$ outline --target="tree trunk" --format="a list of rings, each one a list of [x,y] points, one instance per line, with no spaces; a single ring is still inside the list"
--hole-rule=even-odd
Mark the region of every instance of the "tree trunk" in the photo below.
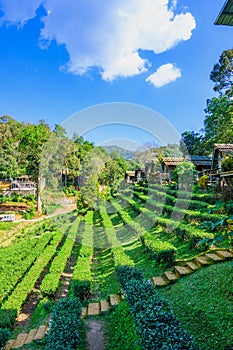
[[[39,176],[37,186],[37,213],[40,217],[42,214],[42,205],[41,190],[41,179]]]

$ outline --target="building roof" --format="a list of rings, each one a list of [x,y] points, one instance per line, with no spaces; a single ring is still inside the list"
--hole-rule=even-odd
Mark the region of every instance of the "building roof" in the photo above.
[[[191,156],[187,158],[181,157],[163,157],[163,161],[165,165],[176,166],[182,162],[185,161],[189,161],[193,163],[195,165],[211,166],[211,158],[207,156]]]
[[[214,146],[215,148],[213,149],[217,149],[221,151],[226,152],[233,151],[233,144],[215,144]]]
[[[163,157],[163,161],[165,165],[176,166],[185,160],[183,157]]]
[[[227,0],[223,6],[223,7],[220,12],[217,18],[214,23],[215,24],[220,25],[224,25],[233,26],[233,0]]]
[[[131,177],[135,176],[135,171],[126,171],[126,174]]]
[[[190,158],[191,162],[195,165],[210,166],[212,161],[211,157],[205,156],[191,156]]]

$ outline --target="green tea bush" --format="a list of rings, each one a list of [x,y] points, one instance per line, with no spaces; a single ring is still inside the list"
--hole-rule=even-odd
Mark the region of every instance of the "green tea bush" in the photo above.
[[[133,271],[128,267],[117,268],[118,276],[126,296],[126,298],[130,305],[130,310],[134,317],[137,326],[141,333],[143,349],[148,350],[174,349],[185,350],[193,350],[197,349],[193,337],[183,330],[181,324],[177,319],[167,303],[157,292],[151,281],[143,278],[138,270]],[[135,278],[139,274],[139,279]]]
[[[74,296],[80,299],[81,302],[85,301],[88,297],[90,293],[90,290],[91,286],[90,281],[86,281],[72,280],[72,285]]]
[[[143,240],[144,244],[148,251],[151,258],[156,260],[157,263],[162,265],[166,267],[169,267],[173,265],[175,259],[176,249],[171,243],[167,242],[163,242],[159,240],[154,238],[153,236],[146,234],[143,238]]]
[[[9,309],[0,309],[0,328],[7,328],[12,329],[16,318],[17,316],[17,310]]]
[[[73,299],[69,298],[60,299],[55,306],[52,316],[50,327],[49,331],[46,337],[46,343],[45,350],[52,350],[50,349],[62,350],[66,349],[67,350],[76,349],[80,342],[80,335],[79,331],[80,327],[81,308],[81,304],[78,298]]]
[[[0,349],[2,349],[3,348],[10,337],[11,336],[11,332],[8,329],[0,328]]]

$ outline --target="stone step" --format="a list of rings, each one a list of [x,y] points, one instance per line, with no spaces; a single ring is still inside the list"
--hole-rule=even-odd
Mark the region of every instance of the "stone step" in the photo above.
[[[187,275],[193,272],[193,271],[188,268],[189,267],[181,266],[174,266],[175,271],[180,275],[182,276]]]
[[[18,348],[24,345],[24,342],[28,334],[26,333],[20,333],[17,337],[14,344],[13,344],[12,348]]]
[[[39,329],[32,329],[28,334],[25,340],[24,344],[28,344],[32,342],[33,341],[36,334],[38,330]]]
[[[44,337],[47,330],[47,325],[41,325],[38,329],[34,337],[34,340],[40,340],[44,338],[42,337]]]
[[[205,266],[210,265],[210,263],[209,259],[208,259],[204,256],[198,256],[200,257],[196,257],[195,260],[197,263],[198,264],[201,266]]]
[[[100,304],[98,303],[90,303],[88,306],[88,316],[95,316],[99,314],[100,312]]]
[[[81,319],[82,318],[83,318],[87,315],[88,309],[87,307],[82,307]]]
[[[227,251],[216,251],[216,254],[224,259],[229,259],[233,258],[233,254]]]
[[[166,277],[170,282],[174,282],[175,281],[179,278],[176,273],[168,271],[165,271],[164,273]]]
[[[100,303],[100,311],[102,312],[106,312],[110,307],[110,303],[106,300],[101,300]]]
[[[4,349],[5,350],[9,350],[13,348],[14,347],[15,339],[12,339],[8,341]]]
[[[64,277],[72,278],[73,276],[73,274],[71,273],[67,273],[63,272],[62,275]]]
[[[204,255],[208,258],[207,259],[213,260],[211,261],[216,262],[222,261],[225,259],[220,256],[216,254],[212,253],[207,253]]]
[[[111,294],[110,297],[110,304],[111,306],[115,306],[119,304],[121,301],[121,297],[119,295],[115,294]]]
[[[186,265],[191,269],[194,271],[198,270],[200,267],[201,266],[197,264],[193,261],[188,261],[190,262],[186,262]]]
[[[159,287],[161,286],[165,286],[169,284],[171,282],[168,279],[162,276],[160,277],[152,277],[152,280],[155,286]]]

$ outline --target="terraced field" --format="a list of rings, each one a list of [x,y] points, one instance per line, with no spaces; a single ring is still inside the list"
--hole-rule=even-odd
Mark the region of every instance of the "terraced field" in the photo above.
[[[0,280],[0,327],[4,338],[11,329],[11,339],[6,348],[45,349],[59,341],[71,342],[74,349],[87,349],[89,345],[85,341],[85,332],[84,321],[77,322],[76,318],[84,318],[88,324],[89,317],[102,318],[105,324],[106,349],[116,348],[116,343],[123,349],[165,349],[170,348],[185,349],[229,349],[233,342],[229,330],[232,326],[227,317],[230,307],[226,311],[226,325],[222,319],[223,336],[211,337],[208,329],[204,330],[208,339],[206,343],[204,331],[195,333],[195,327],[190,327],[190,321],[187,325],[182,313],[177,312],[177,304],[174,302],[175,314],[171,310],[171,291],[176,285],[190,281],[203,270],[208,270],[213,265],[222,266],[228,263],[233,257],[231,236],[227,234],[227,224],[228,216],[224,213],[213,213],[215,200],[211,194],[196,194],[191,197],[188,192],[165,191],[164,187],[153,185],[149,190],[136,185],[133,191],[122,191],[117,197],[106,203],[102,203],[95,211],[90,210],[81,215],[75,211],[31,226],[18,232],[9,244],[0,248],[1,275]],[[118,313],[118,308],[122,308],[121,304],[125,306],[121,316],[129,320],[130,329],[121,330],[121,336],[113,343],[115,336],[111,330],[115,321],[114,315]],[[221,223],[212,230],[202,228],[203,222]],[[142,321],[150,310],[153,315],[150,325]],[[64,339],[60,340],[57,328],[63,329]],[[74,316],[69,316],[65,310],[77,310]],[[228,348],[222,342],[225,333],[228,337],[227,344]],[[221,234],[225,236],[223,240],[213,241]],[[152,309],[144,300],[151,300]],[[160,321],[164,326],[155,330]],[[65,349],[64,345],[56,345],[58,349]],[[155,316],[159,304],[162,309]],[[124,292],[126,299],[121,303]],[[118,326],[120,331],[121,318]],[[76,322],[71,322],[72,317]],[[229,279],[228,284],[233,280]],[[221,297],[221,287],[219,291]]]

